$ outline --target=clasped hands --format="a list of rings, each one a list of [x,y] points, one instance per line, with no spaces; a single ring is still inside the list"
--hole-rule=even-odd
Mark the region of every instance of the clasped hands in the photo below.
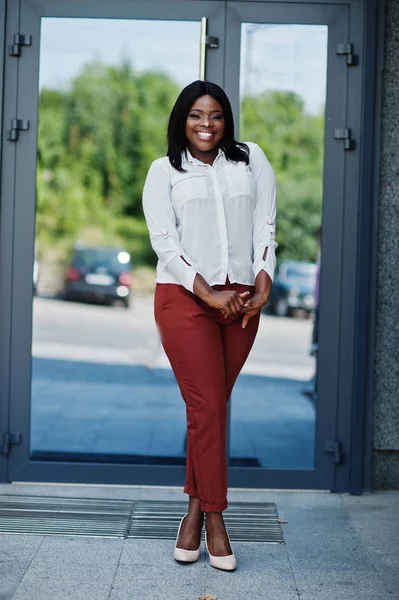
[[[247,291],[242,293],[238,293],[233,290],[226,290],[224,291],[214,291],[207,297],[207,303],[210,307],[217,308],[223,313],[225,318],[227,318],[238,313],[243,313],[242,326],[244,329],[251,318],[255,316],[267,303],[271,291],[255,292],[252,298],[248,298],[251,292]]]
[[[233,290],[216,291],[207,283],[201,275],[197,273],[194,280],[193,287],[193,292],[211,307],[219,309],[223,313],[226,318],[238,313],[243,313],[242,326],[244,329],[251,318],[258,314],[262,308],[268,302],[272,286],[272,281],[269,275],[262,269],[255,278],[255,294],[250,298],[250,291],[239,293]]]

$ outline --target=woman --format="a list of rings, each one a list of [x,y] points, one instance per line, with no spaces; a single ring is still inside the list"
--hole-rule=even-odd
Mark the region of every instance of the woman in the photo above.
[[[174,554],[175,560],[193,562],[198,559],[203,521],[206,512],[206,542],[211,565],[224,570],[235,570],[236,562],[221,514],[227,507],[226,429],[227,404],[236,379],[251,349],[257,332],[261,308],[268,302],[275,268],[275,179],[273,171],[262,150],[254,143],[235,142],[233,117],[230,103],[224,91],[214,83],[195,81],[181,92],[170,115],[167,156],[154,161],[149,170],[143,192],[143,206],[152,245],[158,257],[155,299],[155,317],[165,351],[169,359],[186,405],[187,423],[187,450],[185,491],[189,496],[188,512],[180,523]]]

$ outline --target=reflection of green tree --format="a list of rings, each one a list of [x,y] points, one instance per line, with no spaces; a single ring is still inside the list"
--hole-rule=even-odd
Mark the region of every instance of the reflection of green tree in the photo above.
[[[279,243],[279,257],[307,260],[314,260],[317,255],[318,242],[315,233],[321,221],[324,131],[324,116],[306,116],[302,99],[295,92],[266,92],[258,97],[244,97],[241,108],[241,138],[258,143],[266,153],[275,171],[278,185],[278,224],[277,239]]]
[[[77,239],[88,239],[96,231],[96,240],[105,243],[123,242],[131,252],[136,263],[154,264],[154,256],[150,247],[141,207],[141,190],[151,160],[165,154],[166,144],[165,135],[168,115],[179,90],[175,83],[162,73],[135,73],[128,64],[117,67],[107,67],[100,64],[89,64],[74,81],[67,92],[43,89],[40,96],[39,138],[37,178],[37,235],[42,252],[50,246],[66,249]],[[257,142],[266,152],[276,172],[279,186],[278,200],[279,214],[278,239],[282,255],[313,260],[316,255],[315,230],[320,221],[323,151],[323,118],[304,115],[302,100],[296,94],[272,92],[253,98],[244,98],[242,106],[241,138]]]

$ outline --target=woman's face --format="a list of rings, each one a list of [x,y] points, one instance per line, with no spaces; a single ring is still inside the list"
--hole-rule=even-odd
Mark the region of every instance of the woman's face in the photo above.
[[[205,95],[198,98],[192,106],[189,112],[186,123],[186,135],[188,147],[193,157],[197,154],[216,152],[224,133],[224,118],[221,106],[211,95]]]

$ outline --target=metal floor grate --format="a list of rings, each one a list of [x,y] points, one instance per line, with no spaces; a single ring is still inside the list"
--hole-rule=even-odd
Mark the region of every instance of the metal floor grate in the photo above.
[[[159,501],[140,501],[52,497],[12,495],[0,495],[0,533],[70,536],[113,537],[162,540],[175,540],[179,523],[187,508],[187,502]],[[231,541],[279,543],[284,542],[281,526],[278,520],[276,505],[272,503],[245,503],[231,502],[228,509],[224,512],[224,517]]]
[[[132,511],[134,503],[132,501],[120,500],[26,496],[9,495],[5,496],[0,495],[0,533],[16,533],[50,535],[71,535],[109,537],[126,537],[129,530]]]
[[[228,508],[223,514],[231,541],[280,543],[284,541],[281,525],[278,521],[277,509],[275,503],[246,503],[230,502]],[[139,501],[135,503],[130,530],[127,538],[160,539],[175,539],[179,523],[187,508],[187,502],[155,501]]]

